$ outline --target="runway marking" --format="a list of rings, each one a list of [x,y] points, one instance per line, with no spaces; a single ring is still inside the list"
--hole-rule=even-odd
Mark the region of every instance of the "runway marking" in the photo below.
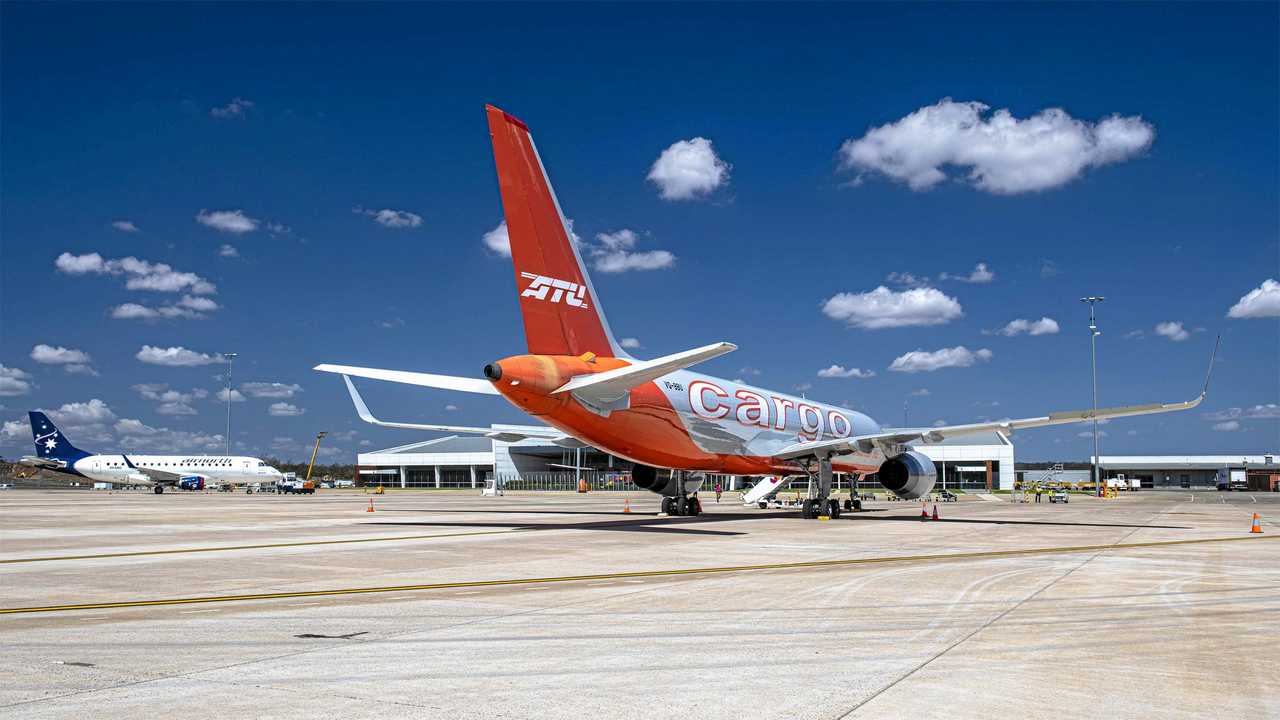
[[[188,548],[61,556],[6,559],[0,559],[0,564],[12,564],[57,561],[113,558],[226,551],[344,544],[419,540],[499,534],[524,531],[520,528],[501,530],[403,536],[312,541],[306,541],[197,548]]]
[[[1247,535],[1233,537],[1159,541],[1136,543],[1004,550],[908,556],[895,556],[716,567],[637,571],[568,576],[448,582],[378,587],[363,587],[321,590],[107,602],[7,608],[0,608],[0,615],[92,610],[298,598],[454,589],[512,586],[622,579],[626,582],[642,582],[639,578],[732,573],[773,570],[804,569],[914,562],[942,561],[1095,552],[1200,544],[1280,539],[1280,535]]]

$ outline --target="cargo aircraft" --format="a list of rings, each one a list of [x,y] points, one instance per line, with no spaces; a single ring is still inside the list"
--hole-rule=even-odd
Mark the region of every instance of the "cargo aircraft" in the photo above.
[[[198,490],[217,485],[248,485],[252,483],[272,483],[284,477],[281,472],[258,458],[238,456],[156,455],[96,454],[77,449],[43,412],[31,411],[29,417],[37,455],[21,457],[19,464],[113,484],[152,486],[155,494],[162,494],[167,485],[186,490]]]
[[[646,361],[630,356],[615,339],[526,124],[494,106],[486,107],[528,352],[489,363],[483,369],[483,379],[330,364],[317,365],[315,370],[342,374],[360,418],[375,425],[421,430],[479,434],[510,441],[535,436],[569,448],[589,445],[634,463],[632,479],[638,486],[663,496],[662,511],[677,515],[697,514],[701,509],[696,495],[706,473],[749,475],[807,475],[814,481],[802,511],[805,517],[838,516],[841,508],[831,494],[833,473],[874,474],[883,486],[903,498],[916,499],[931,492],[936,478],[934,463],[908,443],[934,443],[949,437],[994,430],[1007,434],[1029,428],[1191,409],[1201,404],[1208,390],[1208,374],[1201,394],[1191,401],[1052,413],[1038,417],[926,428],[884,428],[862,413],[792,395],[696,373],[687,368],[737,349],[732,343],[720,342]],[[351,376],[479,394],[500,395],[549,427],[544,431],[510,432],[478,427],[387,422],[374,418],[351,382]]]

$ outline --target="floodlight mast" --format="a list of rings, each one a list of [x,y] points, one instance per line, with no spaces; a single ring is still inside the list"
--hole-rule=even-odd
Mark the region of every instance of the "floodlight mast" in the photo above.
[[[1089,305],[1090,313],[1089,329],[1091,337],[1092,394],[1092,406],[1094,415],[1092,419],[1093,433],[1093,446],[1092,473],[1095,485],[1095,493],[1099,496],[1104,495],[1100,479],[1099,454],[1099,435],[1098,420],[1096,416],[1098,407],[1098,395],[1096,353],[1096,339],[1101,333],[1097,326],[1095,316],[1095,308],[1096,304],[1105,300],[1103,296],[1088,296],[1079,300]]]

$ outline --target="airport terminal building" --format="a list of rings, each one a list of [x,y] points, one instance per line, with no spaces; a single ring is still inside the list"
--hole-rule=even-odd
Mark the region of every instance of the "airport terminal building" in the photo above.
[[[357,479],[364,484],[396,487],[481,488],[488,478],[499,478],[507,489],[574,489],[578,468],[594,489],[637,490],[630,480],[630,463],[593,448],[567,449],[537,438],[511,442],[479,436],[446,436],[357,455]],[[915,447],[936,462],[939,486],[973,491],[1014,488],[1014,447],[1003,434],[992,431]],[[735,476],[710,476],[707,487],[718,479],[727,490],[738,490],[754,482]],[[530,426],[493,424],[494,432],[529,430]],[[860,487],[879,487],[873,477],[862,479]],[[847,487],[847,479],[837,478],[837,487]]]

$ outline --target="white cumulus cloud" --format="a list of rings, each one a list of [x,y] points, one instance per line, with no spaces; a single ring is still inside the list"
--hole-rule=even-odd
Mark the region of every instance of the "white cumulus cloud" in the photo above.
[[[817,376],[821,378],[869,378],[875,375],[874,371],[860,369],[855,367],[847,369],[841,365],[837,364],[832,365],[817,372]]]
[[[718,157],[709,139],[696,137],[689,140],[677,141],[662,152],[650,170],[647,179],[659,187],[661,198],[669,200],[688,200],[707,195],[726,184],[729,179],[730,165]]]
[[[1215,431],[1224,432],[1230,432],[1239,430],[1242,426],[1238,421],[1232,420],[1214,424],[1211,428]]]
[[[222,388],[215,394],[214,399],[218,402],[224,404],[228,402],[228,396],[231,402],[244,402],[246,397],[238,390],[232,389],[228,392],[227,388]]]
[[[97,274],[101,275],[122,276],[126,279],[126,288],[132,290],[144,290],[160,292],[188,292],[200,295],[216,294],[216,286],[195,273],[178,271],[164,263],[153,263],[130,256],[120,259],[106,260],[97,252],[80,255],[63,252],[55,261],[55,268],[60,272],[70,275]]]
[[[1239,407],[1233,407],[1218,411],[1204,413],[1205,419],[1212,421],[1224,421],[1240,419],[1280,419],[1280,405],[1274,403],[1260,404],[1245,408]]]
[[[189,350],[181,346],[175,346],[166,348],[144,345],[138,352],[135,357],[143,363],[175,367],[181,367],[200,366],[223,362],[222,356],[217,354],[212,355]]]
[[[1267,279],[1257,288],[1244,295],[1237,303],[1230,308],[1227,315],[1229,318],[1242,319],[1280,317],[1280,283],[1273,279]]]
[[[218,251],[218,256],[225,258],[237,258],[241,256],[237,248],[229,244],[222,244]]]
[[[587,248],[595,269],[607,273],[619,273],[634,270],[653,270],[669,268],[674,265],[676,258],[673,254],[665,250],[637,251],[633,250],[638,238],[633,230],[623,229],[609,233],[600,233],[596,235],[596,243]]]
[[[225,106],[214,107],[210,109],[209,113],[212,117],[220,119],[240,119],[244,118],[247,110],[255,105],[253,102],[239,97],[235,97]]]
[[[1166,321],[1157,324],[1154,329],[1156,334],[1175,342],[1180,342],[1190,338],[1190,333],[1184,329],[1182,322]]]
[[[295,384],[288,384],[276,382],[249,382],[241,385],[240,389],[250,396],[257,398],[291,398],[297,393],[302,391],[302,386]]]
[[[97,376],[98,372],[92,367],[90,355],[82,350],[65,348],[61,346],[55,347],[45,344],[39,344],[34,346],[30,354],[31,359],[38,363],[50,365],[61,365],[65,372],[72,374],[81,374]]]
[[[986,263],[979,262],[972,271],[966,274],[959,275],[951,274],[945,272],[940,274],[940,279],[945,280],[953,280],[963,282],[978,284],[984,284],[992,282],[995,278],[995,274]]]
[[[0,364],[0,396],[16,396],[28,394],[33,387],[30,374],[18,368],[13,368]]]
[[[305,413],[305,410],[294,405],[282,401],[270,405],[268,409],[268,414],[272,416],[283,416],[288,417],[295,416],[299,416]]]
[[[511,256],[510,240],[506,221],[504,220],[497,227],[485,233],[482,237],[482,243],[491,251],[499,255],[507,257]]]
[[[967,367],[990,360],[994,353],[987,349],[972,351],[962,345],[930,352],[922,350],[909,352],[895,359],[889,367],[890,371],[907,373],[930,372],[945,368],[956,367]]]
[[[829,317],[844,322],[851,326],[867,329],[876,329],[913,326],[928,326],[944,324],[963,315],[961,306],[957,300],[934,288],[915,288],[897,292],[881,286],[872,291],[861,293],[840,293],[825,301],[821,310]]]
[[[68,364],[87,364],[91,362],[90,355],[82,350],[66,348],[61,346],[55,347],[45,344],[39,344],[34,346],[30,354],[31,359],[38,363],[59,365]]]
[[[862,173],[880,174],[920,191],[931,189],[948,178],[945,167],[967,168],[966,181],[981,190],[996,194],[1014,194],[1054,189],[1080,177],[1086,170],[1131,159],[1151,146],[1155,137],[1154,127],[1140,117],[1112,115],[1095,123],[1076,119],[1060,108],[1050,108],[1024,119],[1015,118],[1006,108],[989,113],[990,106],[977,102],[956,102],[947,97],[934,105],[923,107],[898,120],[869,130],[863,137],[846,139],[839,151],[841,169]]]
[[[423,222],[423,218],[419,215],[408,211],[388,209],[374,210],[358,206],[352,209],[354,213],[370,217],[379,224],[385,227],[399,229],[419,227]]]
[[[1044,316],[1040,319],[1033,321],[1025,319],[1016,319],[1011,321],[998,331],[1001,335],[1012,337],[1024,333],[1034,336],[1060,333],[1059,323],[1052,319]]]
[[[619,345],[625,349],[636,349],[641,348],[641,343],[638,338],[630,337],[624,337],[619,340]]]
[[[111,226],[118,231],[129,233],[135,233],[141,231],[133,222],[126,220],[112,221]]]
[[[198,223],[219,231],[238,235],[252,232],[258,228],[260,221],[248,216],[241,209],[209,211],[203,209],[194,217]]]

